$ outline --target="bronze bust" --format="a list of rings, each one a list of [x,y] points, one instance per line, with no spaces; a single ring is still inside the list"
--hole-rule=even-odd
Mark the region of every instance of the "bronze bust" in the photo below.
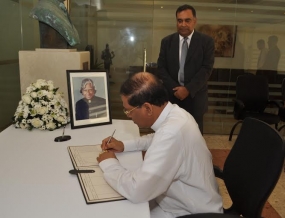
[[[39,0],[38,4],[34,7],[30,13],[31,17],[39,21],[40,28],[41,48],[67,48],[70,46],[74,46],[80,43],[80,41],[78,33],[71,21],[67,10],[64,4],[64,0]]]

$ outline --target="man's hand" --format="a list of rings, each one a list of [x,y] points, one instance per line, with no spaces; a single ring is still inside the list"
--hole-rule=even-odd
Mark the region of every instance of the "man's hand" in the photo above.
[[[102,152],[97,158],[98,163],[99,163],[104,160],[111,158],[116,158],[115,154],[113,153],[115,152],[108,151],[104,151],[106,152]]]
[[[179,86],[177,87],[176,87],[172,90],[176,91],[174,92],[174,96],[180,100],[183,100],[190,94],[188,90],[183,86]]]
[[[124,146],[123,142],[119,141],[112,137],[109,143],[107,145],[107,143],[109,139],[109,137],[108,137],[102,140],[102,142],[101,147],[103,151],[106,150],[111,151],[116,153],[123,152],[124,150]]]

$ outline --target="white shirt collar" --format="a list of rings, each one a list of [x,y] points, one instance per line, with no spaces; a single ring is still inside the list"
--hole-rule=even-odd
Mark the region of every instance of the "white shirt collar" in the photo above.
[[[186,38],[188,38],[187,41],[190,40],[190,42],[194,32],[194,29],[191,34]],[[184,40],[184,37],[179,34],[179,38],[181,42],[182,41]]]
[[[160,128],[160,127],[162,123],[166,118],[169,113],[173,108],[173,104],[169,102],[167,104],[157,119],[151,127],[151,129],[153,129],[155,131]]]

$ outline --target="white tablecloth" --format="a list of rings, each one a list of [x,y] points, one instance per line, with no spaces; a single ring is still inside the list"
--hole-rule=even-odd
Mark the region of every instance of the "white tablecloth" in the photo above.
[[[68,146],[100,144],[103,138],[110,136],[115,128],[116,130],[114,137],[120,140],[132,138],[139,135],[139,129],[132,121],[120,120],[113,120],[113,124],[79,129],[71,130],[69,124],[66,128],[65,135],[71,135],[71,140],[64,142],[54,142],[54,138],[62,134],[62,129],[51,131],[42,131],[35,129],[31,131],[19,129],[16,129],[12,126],[0,133],[0,218],[79,218],[97,218],[120,218],[149,218],[149,212],[148,203],[134,204],[126,200],[87,205],[80,187],[79,182],[76,176],[69,174],[69,170],[73,168],[67,149]],[[141,152],[131,152],[121,155],[120,159],[122,159],[125,166],[136,168],[141,164],[142,160]]]

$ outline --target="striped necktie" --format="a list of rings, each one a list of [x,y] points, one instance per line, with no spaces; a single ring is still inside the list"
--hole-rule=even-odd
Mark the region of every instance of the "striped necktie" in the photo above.
[[[184,70],[185,60],[187,55],[188,47],[187,41],[188,37],[185,37],[183,41],[183,42],[182,46],[181,51],[180,68],[178,74],[178,80],[180,84],[180,85],[184,85]]]

